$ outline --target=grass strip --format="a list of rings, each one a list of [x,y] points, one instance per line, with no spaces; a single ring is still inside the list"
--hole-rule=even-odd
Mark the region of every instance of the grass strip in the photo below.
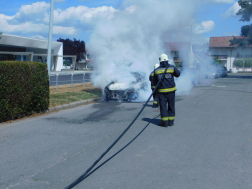
[[[66,86],[61,89],[56,89],[50,88],[50,103],[49,107],[55,107],[74,102],[85,100],[89,99],[98,98],[102,96],[102,92],[100,88],[97,88],[87,84],[87,87],[79,86],[73,87],[75,88],[70,88],[67,86]]]
[[[73,102],[85,100],[95,98],[101,97],[99,96],[101,95],[89,93],[81,91],[82,92],[69,92],[57,94],[51,94],[50,97],[50,107],[55,107],[60,105],[72,103]]]

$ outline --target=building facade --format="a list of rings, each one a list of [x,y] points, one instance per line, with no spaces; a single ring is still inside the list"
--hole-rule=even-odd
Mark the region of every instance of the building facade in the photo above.
[[[47,63],[47,55],[48,41],[44,40],[30,38],[19,36],[7,34],[3,34],[1,35],[0,44],[0,60],[6,60],[29,61],[35,61],[40,62]],[[63,55],[63,43],[61,42],[52,42],[51,61],[51,71],[60,71],[64,69],[63,64],[63,59],[64,57],[71,58],[72,60],[73,68],[75,67],[76,61],[76,56]]]
[[[79,70],[88,69],[88,63],[90,63],[90,56],[87,50],[86,49],[86,53],[83,53],[82,56],[81,56],[79,61],[77,63],[76,61],[76,65],[75,69]]]
[[[192,46],[190,42],[167,42],[164,44],[166,51],[166,52],[173,61],[176,66],[176,64],[178,65],[182,64],[185,66],[194,66],[195,62],[195,56],[193,51]]]
[[[247,58],[252,58],[252,47],[245,47],[247,48],[238,47],[238,45],[235,45],[231,46],[230,44],[230,40],[234,39],[235,36],[226,36],[224,37],[211,37],[209,43],[209,55],[213,57],[217,57],[222,63],[222,65],[226,67],[228,71],[230,71],[234,73],[241,72],[251,72],[252,68],[237,67],[234,65],[234,61],[237,60],[243,60]],[[236,36],[236,38],[240,38],[240,36]]]

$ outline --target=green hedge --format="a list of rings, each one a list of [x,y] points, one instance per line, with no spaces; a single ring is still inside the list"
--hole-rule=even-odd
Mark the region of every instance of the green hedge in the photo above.
[[[238,59],[234,60],[233,65],[233,67],[241,67],[239,68],[243,67],[243,60],[242,59],[236,60]],[[252,59],[247,59],[249,58],[245,59],[244,58],[245,62],[244,67],[247,68],[248,68],[252,67]]]
[[[41,112],[47,110],[49,106],[49,80],[47,68],[47,65],[42,63],[36,62],[30,62],[8,61],[0,61],[0,122],[25,116],[25,115],[29,115],[35,112]]]

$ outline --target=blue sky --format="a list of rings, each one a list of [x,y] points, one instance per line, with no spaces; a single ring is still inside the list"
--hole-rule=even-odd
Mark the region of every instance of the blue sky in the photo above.
[[[204,34],[204,36],[208,37],[221,36],[240,35],[240,27],[249,23],[239,21],[240,17],[234,14],[238,9],[234,10],[233,14],[227,15],[225,15],[229,9],[233,7],[236,2],[237,5],[237,1],[233,1],[233,3],[209,3],[202,6],[200,11],[198,12],[197,13],[195,17],[198,21],[199,22],[201,22],[205,20],[213,20],[215,24],[215,25],[214,29]]]
[[[114,14],[124,8],[123,3],[125,0],[55,0],[54,10],[56,15],[54,18],[54,29],[53,40],[60,38],[80,39],[88,42],[91,35],[96,24],[101,17],[106,17],[109,19],[116,15]],[[29,37],[44,39],[48,39],[48,16],[50,9],[50,0],[41,1],[37,0],[7,0],[5,1],[0,1],[0,32]],[[197,36],[199,35],[207,41],[209,37],[222,36],[239,35],[241,26],[249,23],[239,21],[239,17],[234,14],[239,8],[236,0],[199,0],[199,5],[195,10],[195,6],[192,18],[193,36]],[[134,0],[128,0],[133,6],[134,4]],[[187,1],[184,0],[186,6]],[[167,7],[167,11],[169,11],[169,7]]]

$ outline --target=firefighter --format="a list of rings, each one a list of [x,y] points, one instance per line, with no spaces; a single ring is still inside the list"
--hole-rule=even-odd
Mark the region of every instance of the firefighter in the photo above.
[[[159,67],[159,64],[155,64],[154,69],[154,71],[151,72],[149,78],[149,79],[151,83],[151,87],[152,91],[155,89],[155,85],[153,83],[154,72],[155,70],[156,69]],[[159,101],[157,92],[156,91],[153,95],[153,101],[154,99],[153,104],[153,106],[151,107],[155,108],[159,107]]]
[[[156,68],[154,73],[153,82],[155,86],[156,86],[159,80],[161,79],[164,72],[167,67],[167,70],[164,77],[161,81],[157,89],[158,91],[159,102],[160,106],[161,122],[159,125],[165,127],[172,126],[174,125],[175,115],[175,97],[176,85],[174,81],[174,76],[179,78],[180,74],[180,71],[174,66],[169,64],[169,59],[167,55],[166,54],[162,54],[159,58],[160,63],[160,67]],[[168,104],[168,110],[167,107],[167,102]]]

